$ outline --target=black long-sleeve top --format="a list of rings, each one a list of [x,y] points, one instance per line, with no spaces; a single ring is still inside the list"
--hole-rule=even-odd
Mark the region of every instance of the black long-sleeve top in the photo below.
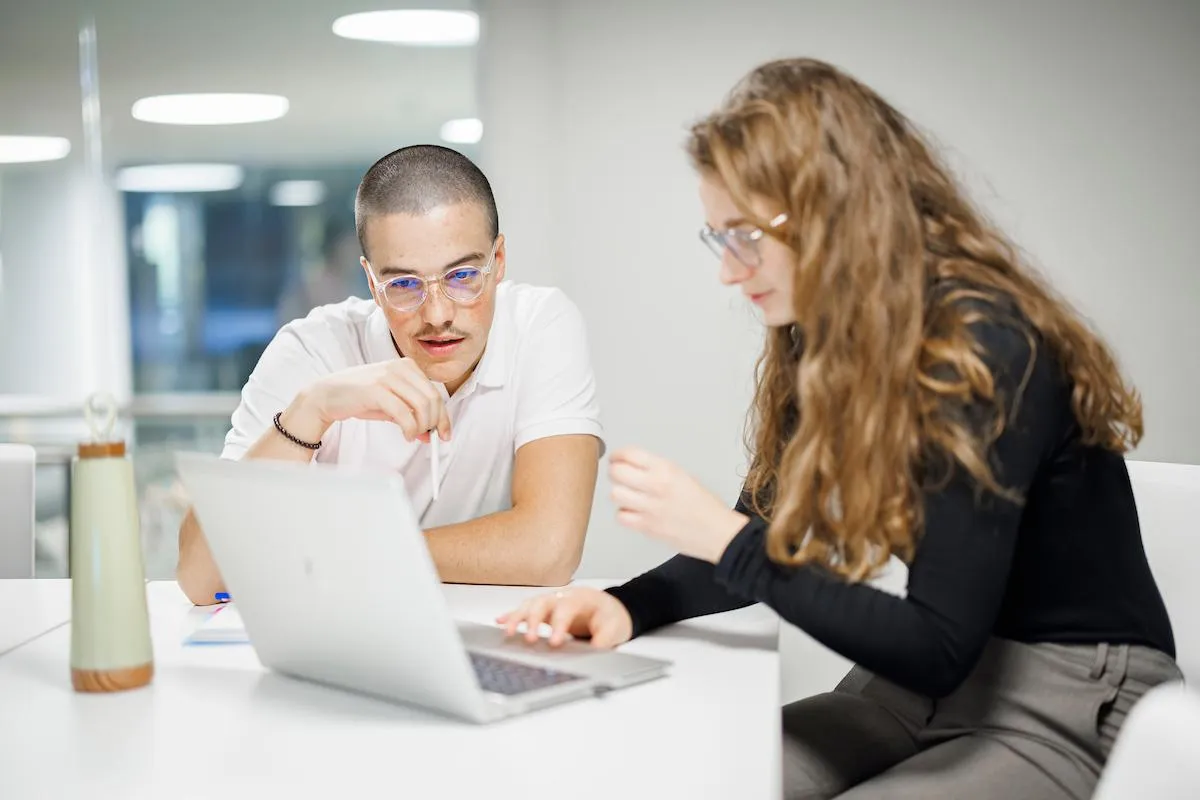
[[[636,635],[680,620],[762,602],[831,649],[867,669],[913,691],[935,698],[951,693],[970,673],[990,636],[1025,642],[1145,644],[1174,656],[1173,630],[1144,552],[1132,489],[1123,457],[1112,451],[1082,444],[1080,430],[1071,409],[1069,380],[1043,343],[1032,350],[1023,332],[991,322],[972,326],[1001,397],[1019,399],[990,455],[997,483],[1020,492],[1023,504],[982,491],[961,466],[943,487],[923,494],[925,527],[910,565],[906,597],[898,597],[863,583],[849,583],[816,566],[784,567],[768,559],[763,541],[767,523],[748,510],[744,496],[736,507],[751,519],[732,541],[716,565],[681,555],[610,591],[630,610]],[[1033,368],[1022,393],[1019,386],[1032,358]]]

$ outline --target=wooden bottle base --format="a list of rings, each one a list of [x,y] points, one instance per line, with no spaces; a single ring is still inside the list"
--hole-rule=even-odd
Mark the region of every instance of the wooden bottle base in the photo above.
[[[147,685],[151,682],[154,671],[153,662],[140,666],[122,669],[104,670],[87,670],[71,668],[71,676],[74,689],[79,692],[114,692],[132,689]]]

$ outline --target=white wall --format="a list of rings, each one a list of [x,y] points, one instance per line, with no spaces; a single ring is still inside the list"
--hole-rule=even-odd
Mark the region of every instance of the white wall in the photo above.
[[[805,55],[831,60],[872,85],[949,147],[948,156],[976,197],[1110,341],[1146,400],[1147,434],[1137,458],[1200,462],[1200,317],[1194,310],[1200,301],[1200,164],[1195,151],[1200,111],[1200,4],[1107,0],[995,3],[748,0],[732,5],[711,0],[491,0],[480,3],[485,19],[480,98],[485,122],[483,165],[495,181],[511,249],[511,277],[553,281],[569,292],[587,316],[611,445],[644,445],[677,459],[723,496],[734,499],[745,459],[739,440],[759,333],[750,312],[716,281],[716,263],[695,238],[702,217],[681,146],[687,123],[712,108],[737,78],[757,63],[773,57]],[[656,563],[666,552],[616,528],[602,480],[582,575],[621,577]],[[805,680],[785,685],[785,698],[827,686],[845,663],[807,644]]]

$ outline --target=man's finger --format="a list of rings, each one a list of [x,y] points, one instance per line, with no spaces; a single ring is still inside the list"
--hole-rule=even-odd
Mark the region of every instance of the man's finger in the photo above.
[[[411,359],[401,359],[394,371],[394,376],[412,388],[418,394],[405,393],[411,404],[424,401],[423,409],[422,422],[430,430],[437,428],[441,431],[439,418],[441,414],[440,409],[444,407],[444,399],[434,384]],[[442,438],[448,438],[448,429],[447,435]]]
[[[387,369],[390,374],[397,376],[409,378],[419,378],[424,380],[428,380],[419,366],[412,358],[405,357],[389,362]]]
[[[432,426],[431,421],[428,417],[427,404],[420,390],[401,375],[389,375],[384,378],[384,385],[411,410],[411,414],[418,428],[417,434],[414,434],[413,438],[420,433],[429,430]]]
[[[438,427],[444,405],[442,397],[433,383],[423,377],[411,380],[414,386],[424,399],[425,419],[431,431]]]
[[[423,379],[416,381],[418,390],[422,393],[426,401],[426,422],[429,430],[438,430],[443,440],[448,440],[450,431],[450,421],[443,396],[432,382]]]
[[[414,418],[410,408],[395,395],[385,387],[379,387],[375,396],[376,405],[386,414],[389,419],[402,428],[405,436],[410,442],[419,434],[420,430],[417,422]]]

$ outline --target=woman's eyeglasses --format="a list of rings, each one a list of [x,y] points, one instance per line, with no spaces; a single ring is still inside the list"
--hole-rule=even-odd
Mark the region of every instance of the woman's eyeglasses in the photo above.
[[[759,243],[766,233],[762,228],[733,228],[719,231],[706,224],[699,232],[700,238],[719,259],[723,257],[725,250],[729,251],[744,265],[751,268],[759,266],[761,262],[761,256],[759,252]],[[777,228],[786,222],[788,218],[787,213],[781,213],[772,219],[768,226],[771,230]]]

